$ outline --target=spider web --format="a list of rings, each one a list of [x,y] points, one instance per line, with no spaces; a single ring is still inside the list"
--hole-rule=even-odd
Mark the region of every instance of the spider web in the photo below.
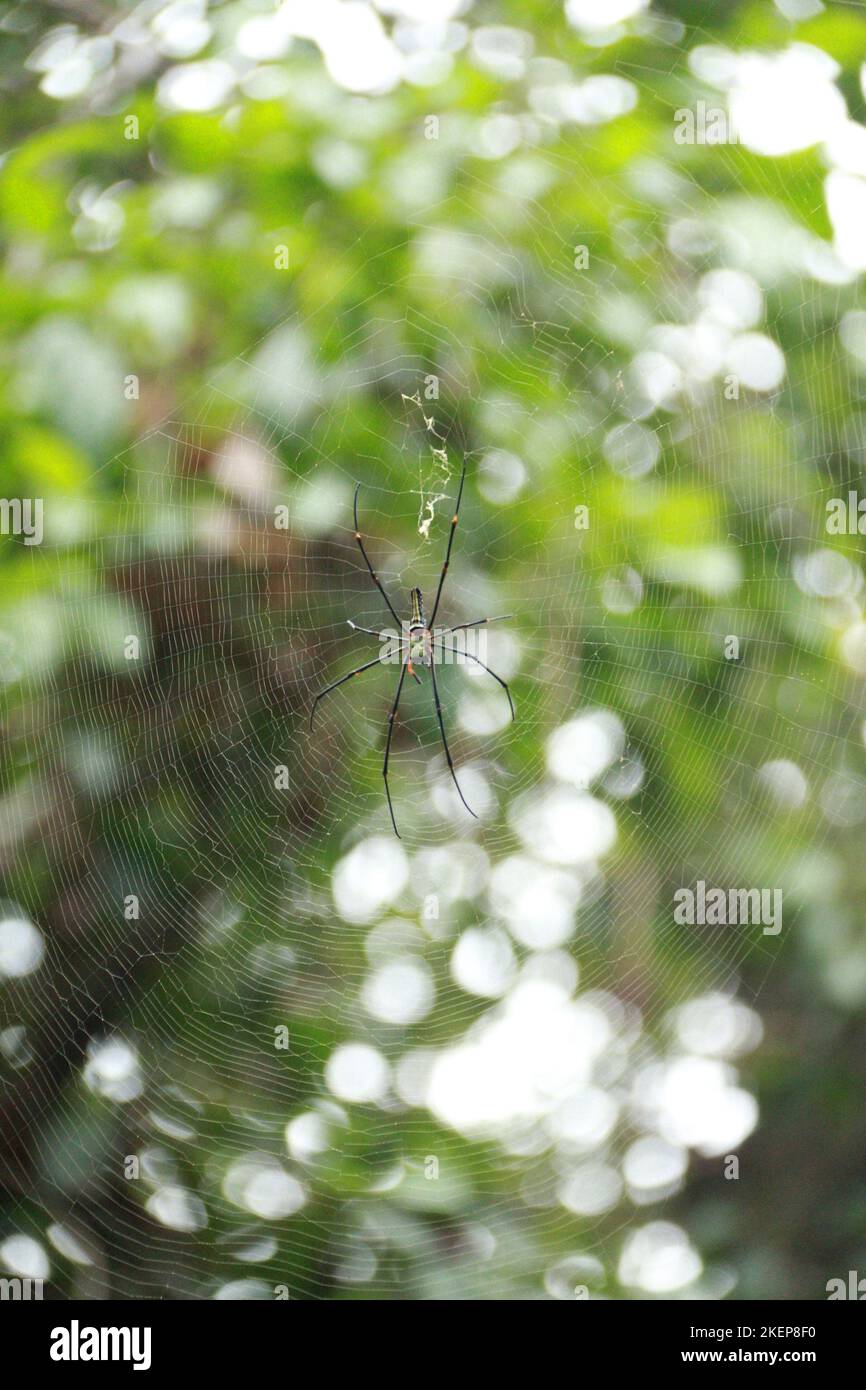
[[[653,466],[603,456],[598,442],[629,421],[628,350],[577,341],[574,326],[603,315],[608,266],[580,277],[540,200],[521,204],[522,257],[491,219],[449,241],[449,204],[418,217],[403,280],[388,287],[393,316],[341,285],[322,325],[294,313],[217,374],[204,393],[123,456],[124,526],[93,538],[90,558],[105,583],[80,609],[81,577],[51,556],[77,656],[40,682],[26,735],[34,768],[65,768],[74,815],[34,800],[49,848],[35,871],[53,881],[59,920],[45,925],[54,983],[11,1104],[26,1139],[39,1138],[40,1197],[22,1188],[22,1208],[91,1296],[317,1297],[325,1265],[332,1290],[400,1297],[410,1233],[414,1297],[508,1296],[513,1284],[571,1298],[577,1285],[621,1298],[642,1285],[615,1267],[648,1202],[678,1193],[692,1150],[720,1160],[711,1139],[672,1137],[657,1092],[688,1053],[670,1005],[705,995],[731,1036],[691,1058],[724,1058],[741,1105],[731,1061],[755,1042],[755,1017],[732,996],[758,991],[795,927],[788,906],[780,939],[753,930],[685,931],[672,921],[672,891],[695,883],[780,886],[796,898],[790,809],[755,792],[759,769],[791,758],[792,728],[806,783],[825,792],[816,838],[833,822],[827,799],[851,787],[856,820],[862,747],[850,673],[832,665],[821,695],[832,716],[810,724],[808,632],[826,598],[792,584],[792,565],[822,546],[823,465],[837,445],[817,380],[798,377],[798,345],[824,341],[829,365],[838,359],[834,326],[852,296],[801,275],[767,328],[787,341],[788,387],[808,402],[809,440],[774,398],[742,410],[769,411],[776,427],[758,468],[743,467],[718,388],[641,417],[641,430],[660,446]],[[429,683],[405,687],[391,761],[391,789],[403,844],[392,838],[381,780],[385,722],[399,673],[387,664],[328,696],[311,735],[306,722],[314,694],[377,650],[346,623],[380,628],[389,619],[354,543],[353,486],[368,554],[399,613],[417,583],[430,604],[444,555],[454,493],[464,459],[468,478],[442,612],[451,623],[512,612],[513,621],[488,631],[485,661],[513,686],[517,726],[496,683],[467,667],[440,668],[445,725],[461,785],[480,822],[461,808],[443,760]],[[696,473],[698,488],[723,488],[728,506],[715,547],[738,557],[740,579],[717,598],[674,573],[669,549],[648,549],[642,511]],[[634,192],[644,237],[663,247],[673,225],[695,218],[689,181],[656,200]],[[461,1182],[482,1193],[478,1216],[454,1218],[466,1250],[458,1274],[438,1272],[436,1219],[452,1218]],[[532,1051],[535,1028],[548,1052],[485,1107],[478,1091],[491,1066]],[[683,725],[679,712],[739,681],[739,717]],[[489,357],[473,360],[451,312],[455,290],[486,322]],[[723,240],[677,261],[689,294],[707,268],[731,263]],[[623,1181],[624,1155],[637,1140],[654,1144],[657,1182]],[[84,1071],[83,1100],[58,1110],[57,1051]],[[549,1253],[512,1249],[514,1191]],[[563,767],[550,739],[583,715],[594,721]],[[710,1266],[682,1287],[718,1298],[734,1287],[728,1271]],[[590,180],[577,146],[564,158],[538,153],[553,177]],[[541,905],[522,928],[507,906],[528,874]],[[601,505],[611,478],[635,499],[609,519]],[[496,193],[495,176],[464,176],[474,208]],[[28,863],[12,848],[14,876],[26,908]],[[681,786],[661,754],[676,729]],[[362,404],[372,396],[387,403],[388,433]],[[537,525],[526,525],[518,505],[529,490],[537,499]],[[517,455],[523,471],[513,493],[497,491]],[[506,418],[512,384],[522,385],[520,421]],[[98,659],[91,648],[94,607],[106,639]],[[764,162],[765,192],[777,193],[782,174]],[[676,323],[674,285],[656,323]],[[590,532],[575,529],[575,508],[589,502]],[[456,244],[471,268],[442,268]],[[139,899],[140,917],[120,920],[128,894]],[[727,634],[741,642],[738,662],[724,656]],[[639,620],[648,603],[659,615],[654,631]],[[713,765],[713,802],[698,773]],[[138,1177],[118,1175],[132,1156]]]

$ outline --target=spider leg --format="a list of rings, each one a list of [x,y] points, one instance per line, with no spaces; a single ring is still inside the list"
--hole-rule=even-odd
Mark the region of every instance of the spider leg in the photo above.
[[[446,737],[435,671],[435,662],[430,665],[430,670],[437,718],[447,762],[457,791],[464,806],[473,818],[478,819],[477,815],[471,809],[466,801],[458,782]]]
[[[388,778],[388,769],[393,730],[405,677],[408,667],[408,661],[402,664],[400,677],[392,707],[388,717],[388,727],[383,766],[383,776],[388,806],[394,832],[397,838],[402,838],[397,829],[390,793]]]
[[[358,497],[361,485],[359,481],[356,486],[354,497],[354,508],[355,538],[358,544],[367,567],[371,578],[381,594],[397,625],[398,630],[402,630],[402,624],[382,584],[374,571],[370,560],[365,549],[359,528],[358,515]]]
[[[408,639],[404,636],[399,635],[394,636],[386,632],[382,632],[362,627],[356,624],[351,620],[347,620],[349,626],[355,631],[364,633],[375,636],[381,641],[394,641],[402,646]],[[408,663],[408,674],[420,685],[422,683],[413,666],[411,660]],[[396,651],[392,651],[388,653],[389,658],[394,655]]]
[[[508,684],[478,658],[470,653],[453,646],[447,645],[439,640],[434,638],[434,644],[455,654],[468,658],[477,664],[497,681],[504,690],[507,696],[510,708],[512,720],[516,718],[514,706]]]
[[[444,632],[454,632],[476,627],[495,622],[509,620],[514,615],[501,615],[503,616],[488,618],[486,617],[470,622],[459,624],[451,628],[443,629]]]
[[[381,663],[382,657],[376,658],[356,669],[329,685],[316,696],[311,709],[310,720],[310,730],[312,730],[315,711],[320,700],[333,690],[345,683],[353,677]]]
[[[351,620],[347,620],[348,625],[355,631],[375,636],[381,641],[390,640],[400,640],[399,635],[396,639],[388,633],[360,626]]]
[[[428,628],[433,628],[441,597],[443,586],[450,562],[450,558],[455,532],[458,522],[459,513],[466,472],[466,464],[464,460],[456,503],[447,545],[445,560],[442,569],[431,617],[429,621]]]

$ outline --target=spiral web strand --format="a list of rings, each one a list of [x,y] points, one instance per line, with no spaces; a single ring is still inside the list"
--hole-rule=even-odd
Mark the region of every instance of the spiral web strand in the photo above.
[[[672,893],[701,879],[716,886],[765,884],[770,861],[794,914],[793,836],[754,791],[760,768],[790,759],[790,729],[809,726],[801,635],[825,599],[791,583],[792,565],[824,545],[822,465],[836,445],[815,381],[798,378],[798,344],[825,342],[829,370],[839,364],[835,323],[851,297],[804,277],[767,329],[787,343],[787,389],[810,402],[808,443],[771,393],[763,408],[774,424],[760,468],[744,467],[720,387],[634,420],[622,357],[605,337],[576,349],[574,327],[603,314],[604,268],[579,276],[541,199],[521,202],[522,257],[491,220],[460,236],[470,270],[447,270],[447,204],[418,219],[403,281],[389,287],[394,317],[340,289],[327,328],[293,314],[216,375],[206,392],[123,456],[124,521],[115,535],[96,525],[88,559],[102,586],[89,590],[47,545],[45,561],[67,598],[66,661],[33,685],[30,723],[14,731],[7,752],[59,777],[53,794],[37,772],[28,793],[61,916],[45,928],[55,994],[6,1113],[23,1146],[39,1141],[40,1220],[55,1229],[53,1259],[76,1263],[94,1297],[315,1297],[323,1274],[310,1253],[325,1248],[331,1287],[396,1298],[401,1287],[400,1220],[409,1211],[417,1268],[439,1239],[417,1212],[448,1213],[450,1172],[484,1192],[458,1285],[466,1297],[496,1296],[496,1277],[484,1271],[485,1241],[508,1241],[507,1205],[475,1139],[491,1140],[545,1239],[564,1254],[552,1271],[509,1257],[527,1283],[566,1297],[573,1285],[617,1283],[611,1260],[636,1222],[621,1158],[635,1130],[670,1162],[659,1200],[675,1192],[690,1145],[662,1133],[652,1089],[679,1056],[670,1001],[723,1000],[745,1053],[756,1017],[735,998],[745,969],[757,996],[784,942],[760,930],[685,930],[672,920]],[[489,632],[486,659],[513,688],[519,724],[512,730],[504,695],[481,671],[444,667],[440,682],[449,744],[477,826],[459,805],[442,756],[430,690],[406,683],[391,758],[391,787],[405,845],[394,843],[380,779],[386,720],[399,672],[387,663],[333,693],[306,730],[314,694],[376,652],[346,621],[380,630],[388,616],[356,549],[351,508],[356,481],[364,544],[398,612],[407,612],[410,587],[434,595],[462,459],[468,479],[442,611],[450,624],[509,611],[515,620]],[[797,742],[808,786],[859,791],[862,743],[850,672],[837,665],[823,695],[832,717]],[[518,1039],[536,1038],[565,1071],[546,1095],[531,1072],[484,1097],[493,1057],[504,1068]],[[645,541],[641,508],[659,513],[687,478],[694,487],[695,535],[676,550]],[[659,245],[694,214],[689,181],[681,169],[676,191],[653,203],[635,192],[644,241]],[[105,1098],[89,1133],[56,1104],[67,1068],[82,1070],[86,1090]],[[484,317],[487,360],[473,360],[442,308],[453,292]],[[740,577],[715,593],[690,581],[697,549]],[[705,548],[701,485],[723,489],[728,507]],[[691,294],[706,264],[726,265],[726,244],[679,258]],[[539,155],[552,178],[588,179],[579,152]],[[28,856],[6,843],[18,900],[28,907]],[[729,683],[744,689],[736,725],[712,709]],[[371,396],[386,400],[391,429],[383,434],[358,405]],[[504,418],[514,382],[536,403],[516,424]],[[537,525],[508,514],[526,489],[537,495]],[[340,1222],[328,1197],[335,1169],[349,1170]],[[730,1291],[724,1272],[708,1266],[699,1287],[711,1298]],[[482,208],[495,180],[466,175],[466,198]],[[448,1296],[434,1275],[416,1274],[417,1297]],[[748,1096],[734,1081],[720,1093],[749,1118]],[[672,788],[664,752],[677,738],[680,786]],[[612,487],[631,491],[635,504],[604,512]],[[673,284],[656,324],[678,323]],[[771,197],[783,175],[768,160],[761,168]],[[589,533],[575,527],[575,508],[589,502]],[[570,459],[567,489],[554,479],[554,462]],[[498,486],[518,454],[517,487]],[[683,725],[684,707],[702,709],[700,723]],[[834,818],[816,816],[816,845]],[[715,1156],[712,1135],[692,1147]],[[671,798],[691,811],[671,819]]]

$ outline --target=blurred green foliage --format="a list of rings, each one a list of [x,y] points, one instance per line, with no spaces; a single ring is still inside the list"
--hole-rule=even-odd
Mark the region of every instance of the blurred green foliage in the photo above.
[[[863,485],[863,360],[839,336],[863,300],[857,275],[810,274],[832,239],[821,145],[771,159],[744,146],[678,146],[673,112],[714,96],[688,62],[699,44],[770,50],[807,42],[835,58],[852,120],[861,121],[866,15],[834,4],[796,24],[767,2],[656,6],[604,44],[589,41],[550,3],[477,3],[462,17],[471,34],[502,24],[533,39],[536,57],[509,79],[462,48],[439,83],[362,96],[340,89],[311,42],[255,67],[212,110],[172,110],[160,85],[178,60],[154,49],[147,64],[114,59],[69,99],[52,98],[27,60],[61,23],[104,36],[132,5],[5,5],[4,157],[0,173],[4,341],[0,366],[3,496],[45,499],[45,543],[0,538],[3,701],[0,849],[4,901],[40,927],[46,956],[36,971],[1,983],[0,1240],[23,1232],[49,1251],[54,1295],[187,1298],[247,1296],[512,1299],[570,1295],[574,1283],[616,1299],[642,1295],[617,1264],[629,1233],[654,1221],[677,1222],[705,1263],[707,1296],[818,1298],[829,1278],[866,1265],[864,1154],[864,665],[840,656],[840,641],[863,616],[860,538],[825,534],[825,500]],[[687,1176],[663,1202],[628,1201],[580,1215],[556,1199],[570,1160],[533,1134],[465,1135],[406,1100],[337,1105],[324,1078],[329,1057],[347,1040],[373,1045],[392,1063],[446,1049],[496,1005],[455,978],[453,951],[463,932],[497,925],[485,874],[520,847],[520,807],[545,785],[547,738],[578,711],[602,708],[618,717],[643,780],[634,796],[609,795],[619,834],[586,887],[566,948],[586,987],[620,1001],[638,1034],[611,1090],[630,1116],[604,1151],[613,1164],[642,1130],[623,1099],[644,1060],[676,1057],[669,1011],[711,990],[735,991],[763,1017],[764,1042],[737,1066],[762,1115],[730,1183],[720,1157],[692,1153]],[[370,549],[403,604],[410,582],[435,583],[448,503],[426,541],[417,531],[418,492],[442,481],[414,396],[433,373],[441,388],[429,409],[447,442],[451,478],[469,460],[465,518],[446,595],[450,621],[512,611],[519,723],[483,736],[458,720],[458,681],[445,698],[458,765],[475,760],[495,790],[476,861],[457,857],[465,823],[430,810],[440,766],[429,694],[411,698],[392,764],[396,806],[412,852],[452,845],[438,861],[415,857],[408,886],[361,921],[337,910],[333,873],[355,844],[390,834],[380,781],[391,672],[325,706],[316,738],[306,732],[310,696],[358,655],[344,620],[382,621],[351,537],[352,482],[361,479]],[[763,290],[762,331],[785,353],[779,387],[725,396],[723,367],[638,413],[659,454],[652,467],[618,465],[609,434],[634,414],[637,362],[660,326],[693,323],[707,273],[733,266]],[[437,1002],[420,1021],[397,1027],[361,1004],[376,917],[409,920]],[[784,888],[782,936],[674,929],[673,891],[698,880]],[[530,93],[562,79],[562,64],[574,81],[609,73],[634,84],[636,105],[599,123],[540,118]],[[227,1196],[227,1171],[252,1152],[304,1185],[304,1206],[277,1216]],[[136,1048],[142,1088],[126,1099],[85,1073],[95,1046],[114,1036]],[[477,485],[491,449],[519,457],[528,481],[499,506]],[[780,810],[755,774],[778,759],[801,768],[810,795]],[[796,578],[813,551],[846,557],[846,585],[827,593]],[[255,7],[212,5],[209,53],[224,54]],[[312,1114],[330,1137],[303,1162],[285,1143],[285,1125]],[[423,926],[424,895],[464,876],[434,930]],[[490,119],[523,122],[514,148],[490,157],[504,129]],[[252,462],[232,463],[231,440],[252,451]],[[276,765],[288,766],[288,792],[274,792]],[[140,659],[125,659],[127,635],[140,636]],[[266,524],[284,501],[289,531]],[[126,895],[140,898],[141,918],[124,917]],[[738,635],[740,659],[724,659],[727,635]]]

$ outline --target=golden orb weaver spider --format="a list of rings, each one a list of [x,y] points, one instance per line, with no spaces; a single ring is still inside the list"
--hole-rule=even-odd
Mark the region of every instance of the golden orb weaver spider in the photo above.
[[[416,661],[430,670],[436,716],[448,767],[461,801],[470,815],[477,819],[460,788],[446,736],[436,676],[437,653],[446,652],[467,657],[495,679],[505,691],[513,720],[515,712],[508,684],[473,654],[450,645],[444,639],[454,633],[509,619],[511,615],[479,619],[436,631],[434,625],[448,571],[466,475],[466,466],[464,462],[446,550],[430,621],[425,618],[422,590],[416,587],[411,590],[411,616],[406,624],[399,618],[385,589],[374,570],[364,545],[358,522],[358,500],[361,484],[357,483],[354,496],[355,537],[370,576],[397,625],[397,636],[362,627],[347,619],[353,631],[375,636],[381,641],[396,641],[401,652],[400,675],[389,715],[382,773],[392,826],[397,838],[401,838],[396,824],[388,780],[388,770],[392,738],[405,678],[408,673],[418,684],[422,684],[415,668]],[[392,648],[332,683],[315,696],[310,715],[310,731],[318,703],[328,694],[351,679],[391,658],[397,649]]]

